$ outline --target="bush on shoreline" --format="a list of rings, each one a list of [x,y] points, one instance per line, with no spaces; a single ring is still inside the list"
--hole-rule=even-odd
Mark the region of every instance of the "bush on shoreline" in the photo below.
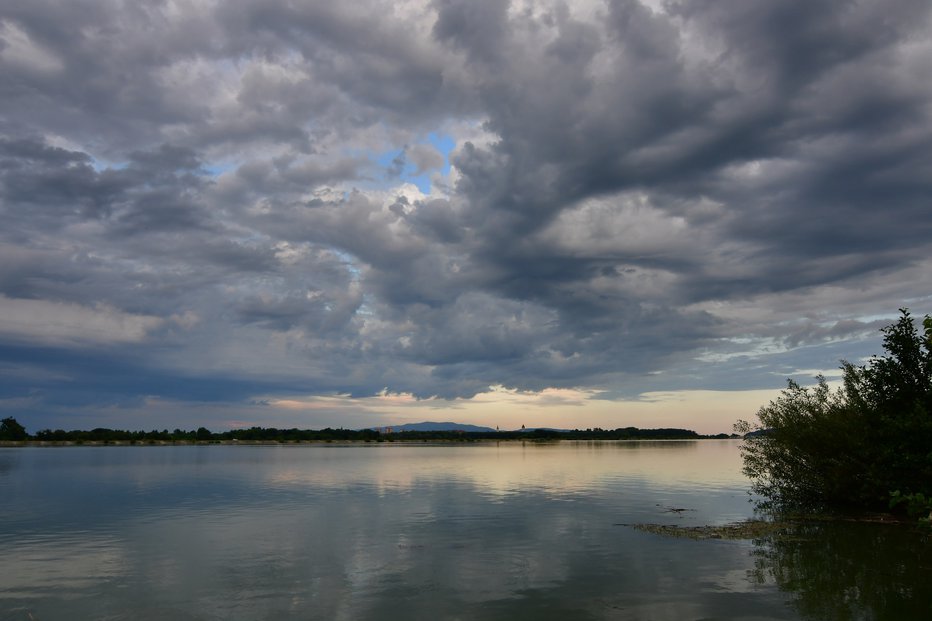
[[[25,428],[21,425],[12,417],[8,417],[1,420],[0,423],[0,440],[5,441],[20,441],[28,439],[28,434]]]
[[[925,316],[921,334],[907,310],[902,308],[899,320],[883,329],[885,355],[872,357],[866,365],[858,366],[842,361],[843,386],[833,392],[821,375],[815,387],[805,388],[790,380],[782,395],[758,411],[759,424],[739,420],[734,431],[746,435],[742,449],[744,473],[752,480],[752,490],[763,497],[765,505],[788,508],[825,508],[881,510],[905,504],[902,499],[926,499],[932,496],[932,318]]]

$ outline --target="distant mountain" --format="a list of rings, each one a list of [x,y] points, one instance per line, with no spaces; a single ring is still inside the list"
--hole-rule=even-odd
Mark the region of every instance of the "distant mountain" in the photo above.
[[[373,427],[372,429],[381,431],[387,428],[391,428],[392,432],[417,431],[452,431],[475,432],[495,432],[493,428],[450,422],[423,422],[419,423],[396,425],[389,425],[381,427]]]

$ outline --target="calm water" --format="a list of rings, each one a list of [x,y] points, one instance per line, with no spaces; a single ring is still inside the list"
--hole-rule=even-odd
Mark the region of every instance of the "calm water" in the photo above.
[[[791,538],[755,541],[693,540],[668,538],[631,529],[627,523],[720,524],[752,517],[735,441],[696,442],[513,443],[443,446],[386,444],[259,447],[127,447],[9,448],[0,450],[0,619],[320,619],[527,620],[648,619],[927,619],[932,611],[932,561],[927,541],[896,527],[855,524],[801,525]]]

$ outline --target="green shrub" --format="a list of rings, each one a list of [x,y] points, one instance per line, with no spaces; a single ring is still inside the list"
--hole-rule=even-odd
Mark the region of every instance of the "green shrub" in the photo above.
[[[922,493],[906,494],[902,494],[899,490],[895,490],[890,495],[889,507],[892,509],[897,509],[901,507],[905,507],[906,512],[910,517],[919,519],[922,523],[928,524],[932,523],[932,497],[928,497]]]
[[[28,434],[25,428],[12,417],[2,419],[0,422],[0,440],[22,441],[28,439]]]
[[[790,380],[780,397],[758,411],[759,424],[738,421],[735,431],[746,435],[742,449],[745,474],[751,479],[753,491],[760,494],[766,504],[794,507],[887,508],[894,489],[905,497],[916,495],[932,496],[932,318],[926,315],[921,335],[907,310],[902,309],[899,321],[883,329],[885,356],[874,356],[864,367],[842,362],[843,386],[833,392],[821,375],[815,387],[804,388]]]

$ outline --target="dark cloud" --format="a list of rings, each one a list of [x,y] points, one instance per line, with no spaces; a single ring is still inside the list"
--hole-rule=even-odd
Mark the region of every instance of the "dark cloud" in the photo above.
[[[724,204],[717,223],[702,213],[711,242],[746,244],[733,259],[758,267],[737,277],[693,248],[696,267],[666,265],[683,277],[681,303],[718,299],[853,280],[866,272],[919,260],[930,221],[919,213],[926,188],[926,151],[914,151],[914,140],[926,144],[928,89],[890,85],[856,84],[818,103],[812,93],[860,67],[871,74],[874,63],[904,54],[905,42],[927,33],[928,8],[920,3],[898,3],[880,29],[869,26],[884,7],[830,3],[755,3],[753,8],[717,4],[714,10],[693,2],[669,7],[672,13],[686,21],[680,31],[667,15],[654,13],[634,1],[609,6],[598,57],[587,54],[547,56],[518,67],[487,94],[490,127],[502,139],[483,149],[463,148],[455,162],[465,174],[457,189],[477,208],[486,207],[485,256],[512,277],[500,280],[507,295],[540,296],[571,278],[590,291],[594,276],[614,267],[656,267],[655,257],[631,260],[618,243],[612,256],[561,256],[550,246],[519,242],[583,200],[635,190],[665,198],[657,208],[692,221],[689,204],[702,197]],[[839,121],[832,113],[841,100],[863,111],[843,125],[848,135],[839,135]],[[686,58],[698,46],[683,35],[690,32],[711,48],[708,60]],[[554,94],[549,82],[566,62],[574,63]],[[516,40],[532,27],[524,21],[507,30]],[[574,301],[569,316],[584,316],[588,304]],[[597,316],[610,317],[609,309],[593,301],[591,309]],[[741,167],[758,170],[759,179],[741,179]],[[908,246],[910,258],[884,250]],[[912,130],[909,139],[896,129],[906,123]],[[768,169],[787,167],[771,182]],[[556,46],[566,27],[556,27]],[[883,171],[892,166],[898,173],[886,176]]]
[[[421,3],[232,2],[219,5],[12,1],[0,8],[0,342],[17,380],[3,384],[9,399],[54,399],[57,407],[113,404],[148,397],[239,402],[275,394],[374,394],[386,388],[419,396],[471,396],[495,384],[524,390],[584,386],[626,395],[656,389],[778,387],[783,372],[824,367],[826,357],[876,342],[876,328],[901,305],[925,313],[930,293],[932,162],[931,9],[925,0],[812,1],[524,2],[439,0]],[[412,168],[434,184],[428,195],[403,184]],[[437,137],[451,137],[457,146],[448,154]]]

